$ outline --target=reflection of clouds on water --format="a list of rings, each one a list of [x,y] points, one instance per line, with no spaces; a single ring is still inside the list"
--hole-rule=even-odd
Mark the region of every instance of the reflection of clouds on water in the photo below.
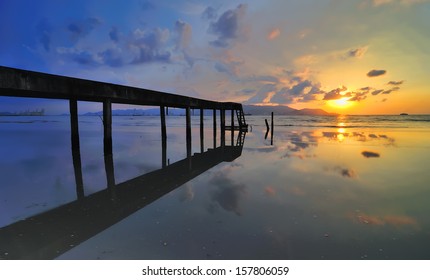
[[[406,226],[410,226],[418,228],[419,224],[417,220],[411,216],[401,215],[388,215],[384,216],[370,215],[363,213],[357,213],[351,214],[346,215],[355,222],[362,224],[379,226],[383,226],[387,225],[399,227]]]
[[[379,158],[380,156],[380,154],[375,152],[369,151],[363,151],[362,154],[364,157],[369,158]]]
[[[391,146],[395,145],[395,139],[384,134],[379,134],[371,133],[366,135],[366,133],[362,132],[354,132],[348,133],[345,131],[332,131],[328,132],[322,132],[322,136],[323,138],[327,138],[329,140],[333,140],[341,142],[347,138],[348,138],[361,142],[377,141],[381,141],[386,142],[383,144],[387,146]]]
[[[306,154],[305,151],[312,147],[317,146],[318,138],[314,136],[312,132],[305,131],[300,133],[296,132],[292,132],[285,136],[283,140],[286,144],[285,150],[286,148],[287,152],[282,155],[281,158],[287,158],[296,157],[300,159],[315,157],[315,155]]]
[[[210,195],[212,200],[218,203],[224,210],[233,212],[240,216],[242,213],[240,206],[240,201],[242,197],[246,194],[246,185],[242,184],[235,183],[232,179],[228,178],[229,172],[218,171],[210,180],[209,183],[217,187]],[[215,206],[211,206],[210,210],[211,209]]]
[[[352,169],[351,168],[347,168],[337,167],[336,170],[340,172],[339,173],[344,177],[351,178],[357,178],[358,176],[356,172]]]
[[[181,202],[185,202],[192,201],[194,197],[194,192],[190,183],[186,183],[181,189],[181,190],[179,193],[179,199]]]
[[[251,152],[269,153],[270,153],[278,150],[276,146],[263,146],[265,147],[261,147],[249,148],[247,147],[243,148],[243,150]]]
[[[274,187],[269,185],[270,186],[266,186],[264,189],[265,194],[267,194],[269,196],[274,196],[276,195],[276,191]]]

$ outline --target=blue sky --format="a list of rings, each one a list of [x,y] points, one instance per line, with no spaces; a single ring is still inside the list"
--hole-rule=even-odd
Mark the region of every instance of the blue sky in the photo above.
[[[242,102],[248,104],[286,105],[296,108],[322,108],[328,111],[351,113],[396,113],[400,111],[430,114],[430,103],[428,82],[430,57],[428,50],[430,43],[430,4],[427,0],[342,0],[264,1],[251,0],[237,1],[99,1],[95,0],[55,1],[19,1],[1,0],[0,5],[0,65],[159,90],[213,100]],[[5,98],[0,98],[0,111],[9,111],[42,108],[53,114],[67,112],[67,102]],[[80,106],[82,111],[90,111],[100,108],[99,104],[84,103]]]

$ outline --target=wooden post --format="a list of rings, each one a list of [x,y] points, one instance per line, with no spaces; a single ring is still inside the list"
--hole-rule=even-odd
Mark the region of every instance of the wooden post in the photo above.
[[[104,135],[104,154],[107,155],[112,155],[112,112],[111,101],[107,98],[103,103],[103,115]]]
[[[234,146],[234,109],[232,109],[231,112],[231,146]]]
[[[271,145],[273,145],[273,141],[274,125],[274,114],[275,113],[271,112]]]
[[[78,121],[78,114],[77,99],[70,99],[69,102],[70,113],[71,129],[71,138],[72,154],[75,177],[76,187],[77,198],[80,199],[84,197],[84,188],[83,183],[82,166],[80,152],[79,132]]]
[[[225,145],[225,109],[221,109],[221,146],[224,147]]]
[[[160,110],[161,126],[162,147],[162,166],[164,169],[167,165],[167,159],[166,161],[167,155],[167,141],[166,122],[165,106],[160,106]]]
[[[202,108],[200,108],[200,141],[201,153],[205,152],[204,151],[204,109]]]
[[[216,143],[217,143],[216,139],[217,135],[217,126],[216,115],[217,117],[216,109],[213,109],[213,146],[214,150],[216,147]]]
[[[191,140],[192,142],[191,129],[191,116],[190,107],[187,107],[186,110],[186,139],[187,157],[190,158],[191,158],[192,149],[192,145]]]

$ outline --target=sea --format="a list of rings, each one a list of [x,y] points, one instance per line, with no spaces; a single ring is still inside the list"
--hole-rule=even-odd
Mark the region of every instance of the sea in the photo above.
[[[103,122],[99,116],[79,116],[79,150],[72,150],[70,116],[0,116],[0,259],[104,259],[127,260],[137,259],[234,260],[260,259],[325,260],[387,260],[430,259],[430,115],[384,116],[274,116],[272,131],[270,116],[246,116],[248,133],[226,131],[225,137],[221,136],[219,115],[214,129],[213,116],[205,116],[201,132],[200,116],[192,116],[191,143],[187,143],[185,116],[166,116],[167,141],[162,141],[160,116],[113,116],[111,155],[104,155]]]

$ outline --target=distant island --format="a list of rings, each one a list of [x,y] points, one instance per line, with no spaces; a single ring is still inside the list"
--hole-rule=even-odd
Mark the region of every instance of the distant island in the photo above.
[[[286,106],[267,106],[247,105],[243,105],[245,115],[270,115],[272,111],[276,115],[295,115],[328,116],[335,116],[338,114],[327,112],[321,109],[309,109],[307,108],[299,110]],[[160,114],[159,108],[152,108],[150,109],[116,109],[112,111],[112,116],[159,116]],[[186,114],[185,109],[177,108],[168,108],[168,115],[175,116],[183,116]],[[86,116],[103,116],[102,110],[97,112],[89,112],[82,115]],[[212,116],[212,110],[205,110],[204,114],[208,116]],[[193,115],[199,116],[200,110],[191,110]]]
[[[325,111],[321,109],[313,109],[305,108],[300,110],[291,108],[291,107],[279,105],[280,106],[266,106],[248,105],[244,105],[243,108],[245,114],[252,115],[266,115],[272,112],[276,115],[300,115],[323,116],[335,116],[339,114],[334,113],[330,113]]]
[[[45,110],[43,109],[39,109],[41,110],[33,110],[35,111],[28,110],[20,112],[0,112],[0,116],[44,116],[45,114]]]

